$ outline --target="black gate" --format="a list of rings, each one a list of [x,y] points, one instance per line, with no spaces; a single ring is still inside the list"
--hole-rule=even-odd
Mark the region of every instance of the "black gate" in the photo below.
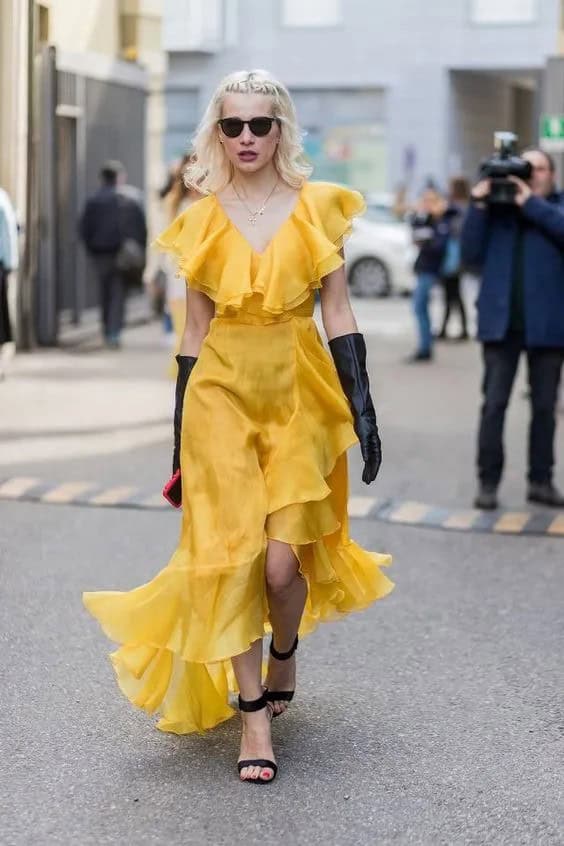
[[[78,221],[87,196],[97,189],[99,167],[108,158],[121,160],[125,165],[131,184],[144,189],[145,153],[145,90],[111,80],[92,79],[71,71],[58,69],[55,48],[44,48],[36,69],[37,111],[37,142],[34,147],[37,166],[37,217],[33,234],[37,260],[34,276],[36,340],[43,345],[56,345],[60,326],[67,324],[79,324],[86,310],[98,304],[97,283],[78,235]]]

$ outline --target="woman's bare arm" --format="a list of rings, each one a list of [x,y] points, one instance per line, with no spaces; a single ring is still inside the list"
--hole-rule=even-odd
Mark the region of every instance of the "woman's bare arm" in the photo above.
[[[186,305],[186,320],[179,351],[181,356],[188,356],[197,357],[204,339],[208,334],[210,322],[214,316],[214,302],[202,292],[187,288]]]
[[[321,291],[321,307],[323,324],[328,340],[347,334],[359,332],[350,301],[344,265],[325,277]]]

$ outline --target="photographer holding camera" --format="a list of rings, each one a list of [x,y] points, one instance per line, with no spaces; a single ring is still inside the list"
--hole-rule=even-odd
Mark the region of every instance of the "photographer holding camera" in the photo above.
[[[520,159],[509,155],[516,138],[500,132],[502,153],[482,166],[483,177],[471,192],[472,204],[464,223],[461,235],[462,260],[466,265],[479,268],[482,278],[478,304],[478,336],[483,345],[484,374],[482,407],[478,441],[479,490],[475,502],[476,508],[491,509],[497,508],[497,490],[502,474],[504,458],[503,443],[504,419],[521,353],[526,351],[532,410],[529,437],[528,500],[550,506],[564,507],[564,498],[553,484],[555,414],[561,370],[564,357],[564,195],[555,188],[555,164],[549,154],[537,149],[526,152]],[[509,148],[503,146],[509,137]]]

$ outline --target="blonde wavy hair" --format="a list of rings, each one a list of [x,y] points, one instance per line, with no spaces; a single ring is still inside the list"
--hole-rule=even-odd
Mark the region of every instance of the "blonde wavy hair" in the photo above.
[[[276,148],[273,163],[281,179],[294,188],[299,188],[313,171],[304,156],[302,140],[303,135],[298,124],[295,108],[287,88],[265,70],[234,72],[220,82],[210,101],[192,141],[194,157],[184,171],[184,184],[206,194],[215,193],[223,189],[232,179],[234,170],[219,140],[217,121],[221,118],[224,98],[229,93],[255,93],[269,95],[272,99],[272,116],[280,120],[280,140]]]

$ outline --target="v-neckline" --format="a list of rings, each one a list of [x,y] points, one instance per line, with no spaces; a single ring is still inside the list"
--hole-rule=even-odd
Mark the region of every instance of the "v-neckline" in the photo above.
[[[229,226],[233,229],[254,256],[260,259],[264,257],[271,247],[282,231],[293,217],[301,201],[303,189],[306,183],[304,182],[298,191],[295,202],[290,212],[276,230],[264,249],[260,252],[255,249],[227,212],[216,194],[213,195],[216,203]]]

